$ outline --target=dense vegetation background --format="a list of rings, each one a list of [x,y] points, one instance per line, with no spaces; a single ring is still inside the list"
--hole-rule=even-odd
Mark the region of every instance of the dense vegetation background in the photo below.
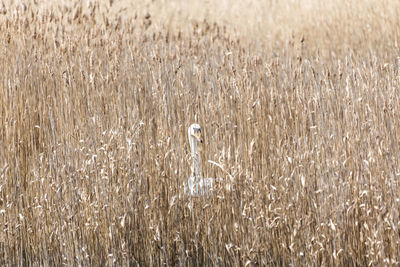
[[[400,34],[400,4],[396,1],[351,1],[339,0],[324,2],[313,0],[257,1],[190,1],[112,1],[99,3],[94,1],[2,2],[0,8],[0,259],[1,265],[238,265],[398,265],[400,261],[399,212],[400,58],[398,45]],[[182,196],[182,184],[190,175],[190,157],[186,129],[193,121],[201,124],[206,139],[201,152],[204,177],[223,177],[212,198],[190,198]],[[207,160],[216,161],[222,168],[209,164]]]

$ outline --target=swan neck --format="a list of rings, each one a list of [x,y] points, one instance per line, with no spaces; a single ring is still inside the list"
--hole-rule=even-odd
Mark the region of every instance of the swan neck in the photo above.
[[[192,162],[192,174],[196,176],[196,177],[200,176],[200,158],[198,150],[198,144],[196,139],[192,136],[189,137],[190,143],[191,152]]]

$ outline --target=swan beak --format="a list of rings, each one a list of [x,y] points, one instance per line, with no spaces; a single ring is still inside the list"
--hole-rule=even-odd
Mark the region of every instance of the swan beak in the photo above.
[[[201,143],[203,143],[203,139],[201,133],[201,131],[195,131],[194,135],[198,142],[199,141]]]

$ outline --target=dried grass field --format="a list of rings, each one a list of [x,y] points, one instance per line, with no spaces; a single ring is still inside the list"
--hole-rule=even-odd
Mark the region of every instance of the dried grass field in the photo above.
[[[237,266],[313,266],[400,265],[399,205],[400,201],[400,3],[396,1],[306,0],[260,1],[208,1],[192,0],[116,1],[100,2],[93,1],[1,2],[0,10],[0,265],[19,266],[77,266],[164,265],[195,266],[204,265]],[[195,121],[202,126],[205,143],[201,147],[203,176],[221,178],[212,197],[182,197],[182,184],[189,178],[191,157],[187,139],[187,128]],[[219,163],[221,168],[207,161]]]

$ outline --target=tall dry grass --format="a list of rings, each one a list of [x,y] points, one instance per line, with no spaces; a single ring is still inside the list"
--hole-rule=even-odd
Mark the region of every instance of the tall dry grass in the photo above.
[[[399,230],[399,202],[400,66],[398,44],[400,24],[398,4],[393,1],[333,1],[325,6],[312,1],[287,1],[263,3],[248,1],[234,4],[208,1],[202,6],[194,0],[188,5],[179,0],[161,4],[156,1],[137,6],[117,1],[105,4],[73,2],[53,3],[2,3],[0,13],[0,224],[0,264],[5,265],[315,265],[398,265],[400,261]],[[190,156],[185,131],[192,122],[199,122],[205,133],[205,143],[202,150],[204,176],[224,178],[212,198],[181,198],[182,183],[189,177]],[[225,171],[207,163],[208,159],[220,163]],[[172,12],[178,6],[181,12]]]

